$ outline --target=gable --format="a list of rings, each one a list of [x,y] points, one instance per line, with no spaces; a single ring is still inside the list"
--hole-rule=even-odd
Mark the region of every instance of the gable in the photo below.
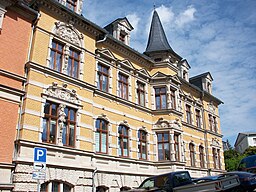
[[[100,56],[103,56],[111,60],[116,60],[116,59],[112,52],[108,49],[102,49],[104,50],[97,49],[96,52],[98,54],[100,54]]]
[[[127,29],[131,30],[134,28],[132,26],[126,17],[124,18],[119,20],[119,23],[126,27]]]
[[[137,70],[137,72],[138,74],[146,77],[150,77],[150,75],[147,70],[143,68],[144,69]]]
[[[119,61],[119,64],[121,68],[129,69],[130,70],[134,70],[135,69],[131,62],[129,60],[125,59],[126,60]]]
[[[160,79],[165,78],[168,76],[166,75],[161,72],[159,72],[155,73],[152,77],[152,79]]]

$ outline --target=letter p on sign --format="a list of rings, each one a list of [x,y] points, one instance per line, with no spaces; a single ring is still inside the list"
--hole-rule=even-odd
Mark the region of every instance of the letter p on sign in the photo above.
[[[39,148],[35,147],[34,150],[34,162],[41,162],[46,163],[46,161],[47,149],[43,148]]]

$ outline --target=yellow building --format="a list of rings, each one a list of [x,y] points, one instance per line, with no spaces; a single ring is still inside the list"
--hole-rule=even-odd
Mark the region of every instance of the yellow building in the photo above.
[[[37,187],[37,180],[32,178],[32,173],[36,171],[33,165],[33,147],[47,148],[47,157],[45,179],[40,179],[41,191],[118,191],[132,187],[137,187],[146,177],[162,173],[181,170],[188,170],[194,178],[211,174],[216,174],[224,171],[224,163],[218,106],[222,102],[212,95],[212,78],[209,72],[190,78],[189,73],[190,66],[187,61],[173,51],[167,40],[161,23],[156,11],[154,11],[147,48],[143,54],[136,51],[129,47],[130,37],[130,32],[133,28],[126,18],[119,18],[104,28],[100,27],[81,16],[82,0],[77,1],[69,1],[39,0],[33,2],[31,7],[39,11],[40,15],[33,32],[33,41],[30,53],[30,60],[25,66],[27,74],[26,93],[23,108],[21,112],[22,118],[18,129],[14,161],[16,166],[14,173],[14,191],[35,191]]]

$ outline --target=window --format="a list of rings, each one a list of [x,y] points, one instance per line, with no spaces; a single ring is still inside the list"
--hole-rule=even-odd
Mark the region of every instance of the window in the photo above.
[[[74,109],[67,107],[63,108],[64,112],[64,122],[63,120],[61,125],[60,118],[61,118],[60,113],[59,105],[55,103],[50,102],[46,102],[44,109],[43,127],[42,140],[43,142],[52,143],[56,144],[56,140],[58,124],[59,122],[59,126],[62,126],[62,141],[63,145],[68,146],[74,147],[75,145],[75,137],[76,117],[76,112]]]
[[[144,132],[146,131],[140,130],[138,132],[139,143],[138,144],[139,154],[139,158],[142,159],[146,159],[147,157],[147,148],[146,144],[147,140],[146,139],[146,134],[148,133]]]
[[[166,95],[166,88],[164,87],[162,88],[155,88],[155,95],[156,109],[165,109],[167,108]]]
[[[157,133],[158,143],[158,158],[160,161],[163,160],[170,160],[170,150],[169,133],[165,132],[167,133]]]
[[[179,134],[174,134],[174,142],[175,156],[176,161],[180,161],[179,150]]]
[[[220,165],[221,165],[220,162],[220,149],[213,148],[212,152],[213,151],[214,168],[216,169],[220,169],[221,168]]]
[[[58,114],[57,115],[58,109],[58,105],[53,103],[47,102],[44,107],[44,113],[45,115],[43,119],[43,129],[42,140],[43,142],[52,143],[56,143],[57,128]]]
[[[210,114],[208,117],[209,117],[209,125],[210,131],[213,131],[213,118]]]
[[[78,76],[79,68],[78,70],[79,64],[79,57],[80,53],[77,51],[73,49],[70,49],[69,52],[68,66],[67,70],[67,74],[72,77],[77,78],[78,78]]]
[[[96,192],[105,192],[109,190],[109,187],[102,185],[104,186],[100,186],[96,187]]]
[[[53,40],[50,54],[50,60],[49,67],[59,72],[64,72],[68,75],[72,77],[77,78],[79,77],[79,70],[80,56],[80,52],[70,47],[69,50],[69,52],[64,54],[65,45],[55,40]],[[67,66],[65,65],[64,64],[64,59],[67,55],[68,57],[68,62]]]
[[[76,111],[74,109],[67,107],[66,106],[64,110],[65,112],[65,120],[63,128],[62,137],[62,139],[63,145],[67,146],[71,146],[74,147],[75,145],[75,136],[76,118]]]
[[[99,64],[98,65],[98,70],[97,75],[98,83],[97,87],[102,91],[108,92],[108,88],[109,76],[109,68],[103,65]]]
[[[66,0],[66,7],[67,7],[73,11],[76,11],[77,1],[78,0]]]
[[[187,71],[184,70],[183,73],[183,79],[187,80]]]
[[[107,153],[107,149],[108,135],[108,122],[102,119],[97,119],[96,122],[96,133],[95,138],[96,136],[95,140],[96,144],[96,152],[103,153]]]
[[[200,110],[195,110],[196,114],[196,126],[199,128],[201,128],[201,119]]]
[[[72,186],[65,183],[63,183],[56,181],[51,181],[53,182],[49,182],[41,184],[41,186],[40,191],[43,192],[71,192],[72,190]]]
[[[119,151],[119,155],[122,156],[127,157],[128,155],[128,127],[127,127],[124,125],[120,125],[118,128],[119,137],[118,138]]]
[[[121,31],[119,36],[119,40],[124,43],[125,43],[126,33],[123,31]]]
[[[203,146],[199,146],[199,150],[200,162],[200,167],[203,168],[204,168],[204,162],[205,164],[204,159],[204,147]]]
[[[186,106],[186,119],[188,124],[192,124],[191,113],[191,106],[187,105]]]
[[[176,109],[176,105],[175,96],[175,91],[174,90],[170,90],[171,101],[171,105],[172,109]]]
[[[256,144],[256,138],[253,138],[253,143]]]
[[[195,149],[194,144],[190,143],[189,145],[190,157],[191,166],[195,166]]]
[[[53,39],[52,46],[50,56],[50,68],[55,70],[59,72],[63,71],[62,70],[63,53],[63,51],[64,45],[54,40]]]
[[[213,117],[213,122],[214,130],[217,134],[217,122],[216,117]]]
[[[138,102],[139,105],[145,106],[145,85],[142,83],[138,82],[137,85],[138,87],[137,88]]]
[[[119,88],[119,96],[124,99],[128,100],[128,77],[120,73],[119,74],[119,82],[118,80]]]

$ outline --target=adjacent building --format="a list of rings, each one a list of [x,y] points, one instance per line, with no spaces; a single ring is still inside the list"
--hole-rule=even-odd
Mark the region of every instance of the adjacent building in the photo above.
[[[24,65],[28,58],[29,47],[33,21],[36,20],[37,13],[22,2],[9,0],[0,0],[0,74],[0,111],[1,115],[0,122],[0,133],[1,137],[0,152],[0,191],[10,191],[14,188],[13,177],[13,172],[15,168],[15,165],[12,160],[14,155],[14,142],[18,136],[16,131],[18,128],[20,118],[19,117],[19,112],[25,93],[24,87],[26,80],[24,69]]]
[[[222,101],[213,96],[212,89],[213,78],[209,72],[190,78],[189,71],[191,67],[188,61],[175,52],[169,44],[157,12],[153,13],[148,43],[144,53],[140,53],[132,49],[129,45],[133,28],[127,18],[118,18],[104,28],[98,26],[85,18],[81,15],[83,0],[66,0],[62,1],[48,0],[39,0],[30,2],[30,8],[33,14],[39,12],[38,17],[30,23],[31,31],[22,30],[22,35],[26,33],[30,38],[22,39],[26,42],[20,42],[27,56],[19,60],[14,70],[18,69],[20,87],[13,111],[5,119],[10,119],[11,114],[13,120],[11,125],[5,125],[5,132],[7,127],[11,130],[17,129],[16,136],[14,131],[8,147],[15,141],[13,160],[11,167],[13,171],[13,191],[37,191],[37,180],[32,179],[33,167],[33,147],[47,148],[47,159],[46,178],[40,181],[42,191],[70,191],[74,192],[83,191],[118,191],[138,186],[145,178],[157,174],[173,171],[188,170],[194,178],[223,172],[225,168],[222,144],[222,138],[218,108]],[[7,72],[11,66],[3,64]],[[12,154],[8,154],[9,164]],[[12,77],[17,75],[7,73]]]
[[[245,152],[245,150],[251,146],[256,146],[256,132],[249,132],[247,133],[239,133],[235,142],[235,145],[234,146],[236,151],[240,153],[241,154]]]

